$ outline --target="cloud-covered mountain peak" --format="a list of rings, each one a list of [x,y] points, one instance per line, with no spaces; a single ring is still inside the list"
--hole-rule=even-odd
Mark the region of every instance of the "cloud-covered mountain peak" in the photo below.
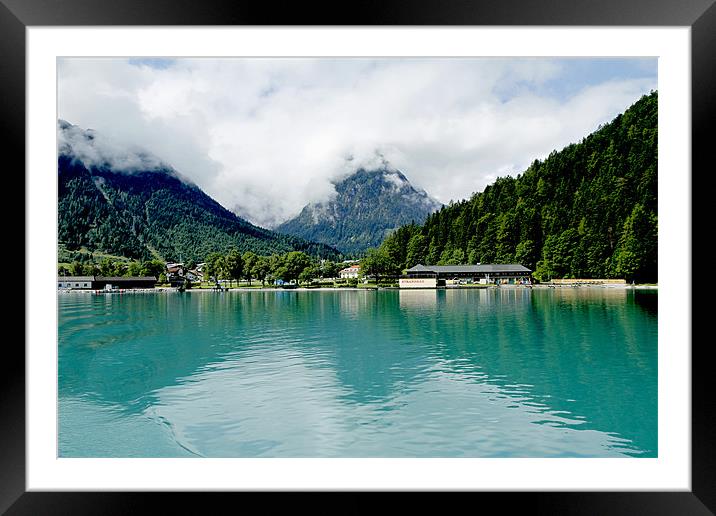
[[[81,163],[87,168],[98,168],[109,169],[116,172],[161,171],[178,175],[171,165],[164,162],[156,156],[138,146],[117,144],[106,136],[91,129],[84,129],[59,118],[58,123],[58,151],[60,156],[68,156]]]
[[[294,235],[310,235],[313,240],[331,245],[345,252],[352,253],[359,253],[370,247],[377,246],[392,231],[402,225],[412,222],[421,223],[431,213],[443,205],[432,198],[424,191],[413,187],[403,173],[385,163],[376,169],[359,168],[350,175],[334,182],[335,194],[328,199],[305,206],[298,216],[277,226],[278,231]]]

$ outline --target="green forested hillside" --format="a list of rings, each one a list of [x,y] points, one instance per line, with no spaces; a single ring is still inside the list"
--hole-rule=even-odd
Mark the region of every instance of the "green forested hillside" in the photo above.
[[[652,92],[639,100],[622,114],[581,141],[551,153],[544,161],[534,161],[525,172],[515,177],[504,177],[467,200],[451,204],[429,216],[423,226],[411,225],[402,227],[384,241],[379,251],[402,268],[418,264],[499,263],[521,263],[535,271],[535,277],[541,280],[556,278],[625,278],[630,281],[657,282],[657,92]]]
[[[88,167],[72,153],[72,146],[63,146],[59,157],[58,168],[58,241],[68,251],[83,249],[143,260],[157,258],[169,261],[187,260],[202,261],[212,252],[226,253],[230,250],[247,251],[265,255],[295,251],[303,251],[311,255],[334,259],[340,255],[336,250],[328,246],[273,232],[253,225],[227,210],[194,185],[182,179],[169,167],[149,170],[119,171],[100,164]],[[91,145],[94,140],[92,133],[73,135],[75,143],[82,136],[82,144]],[[79,129],[64,122],[60,130]]]

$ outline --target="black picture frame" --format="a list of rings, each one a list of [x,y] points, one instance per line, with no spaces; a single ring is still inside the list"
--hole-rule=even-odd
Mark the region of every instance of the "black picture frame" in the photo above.
[[[25,150],[25,29],[29,26],[180,25],[366,25],[639,26],[685,26],[691,28],[692,114],[692,170],[701,170],[701,176],[691,175],[693,206],[710,205],[703,196],[708,195],[713,158],[710,151],[713,144],[707,129],[716,119],[716,0],[553,0],[549,2],[503,0],[499,1],[454,0],[430,1],[372,0],[352,3],[349,10],[339,10],[336,4],[316,2],[308,4],[287,0],[262,3],[241,1],[125,0],[115,2],[96,0],[0,0],[0,119],[5,135],[5,160],[13,160],[14,191],[29,195],[24,186]],[[480,500],[500,503],[501,512],[523,506],[542,514],[713,514],[716,510],[716,489],[714,431],[716,420],[711,394],[715,385],[708,356],[709,339],[691,339],[692,369],[692,490],[688,492],[591,492],[469,493]],[[5,339],[0,392],[0,514],[123,514],[161,505],[166,509],[168,493],[123,493],[25,492],[25,354],[17,339]],[[360,497],[353,493],[350,503],[341,502],[342,512],[362,513],[372,509],[371,496]],[[706,321],[708,305],[697,305],[692,289],[692,321]],[[191,508],[184,494],[175,494],[184,512]],[[694,238],[690,255],[709,241]],[[235,494],[224,493],[215,495],[224,499]],[[276,499],[263,507],[271,510]],[[692,216],[694,223],[704,219]],[[698,178],[698,189],[692,186]]]

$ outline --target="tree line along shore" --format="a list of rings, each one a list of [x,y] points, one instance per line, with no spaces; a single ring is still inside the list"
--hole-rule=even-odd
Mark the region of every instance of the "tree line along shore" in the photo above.
[[[90,253],[83,261],[76,260],[70,263],[58,264],[58,274],[59,278],[71,276],[132,277],[157,277],[157,286],[202,289],[231,288],[356,288],[398,287],[398,278],[406,271],[386,253],[376,250],[369,251],[360,262],[360,272],[356,277],[340,278],[340,271],[357,261],[343,262],[314,258],[300,251],[269,255],[258,255],[249,251],[243,253],[233,250],[225,254],[215,252],[208,255],[205,262],[197,263],[191,260],[180,264],[168,263],[158,259],[142,261],[132,261],[104,257],[96,262]],[[620,286],[610,280],[563,280],[549,286],[563,286],[604,284],[610,286]],[[463,288],[483,288],[487,285],[463,284]],[[539,286],[539,280],[534,285]]]
[[[179,264],[168,263],[158,259],[140,261],[105,257],[96,262],[91,254],[83,255],[84,261],[76,260],[70,263],[61,263],[58,267],[58,277],[75,276],[156,277],[159,285],[175,284],[179,277],[184,279],[183,284],[188,287],[201,288],[213,288],[219,285],[231,287],[241,285],[254,288],[279,285],[314,286],[342,286],[355,287],[369,276],[372,284],[391,285],[397,280],[368,267],[361,278],[339,278],[339,272],[349,263],[311,257],[300,251],[293,251],[282,254],[259,255],[250,251],[241,253],[237,250],[232,250],[227,253],[211,252],[201,264],[192,260]]]

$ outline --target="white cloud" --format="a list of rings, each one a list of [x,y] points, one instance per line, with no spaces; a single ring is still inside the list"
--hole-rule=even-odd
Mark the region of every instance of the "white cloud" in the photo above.
[[[58,124],[58,147],[60,154],[68,154],[88,167],[106,167],[121,172],[126,172],[154,170],[168,167],[153,155],[148,153],[143,149],[133,146],[119,145],[104,135],[92,130],[84,130],[74,125],[69,124],[61,120]]]
[[[566,76],[564,62],[544,59],[207,59],[175,60],[172,65],[155,68],[118,59],[64,59],[59,66],[59,117],[84,128],[92,128],[118,141],[143,146],[187,176],[227,208],[241,207],[241,213],[261,225],[272,225],[298,213],[306,203],[326,199],[334,192],[330,180],[343,176],[359,166],[372,166],[381,154],[414,184],[442,202],[463,198],[491,183],[497,175],[521,173],[531,161],[582,138],[656,86],[656,77],[638,76],[586,82],[572,95],[548,94],[548,86]]]

